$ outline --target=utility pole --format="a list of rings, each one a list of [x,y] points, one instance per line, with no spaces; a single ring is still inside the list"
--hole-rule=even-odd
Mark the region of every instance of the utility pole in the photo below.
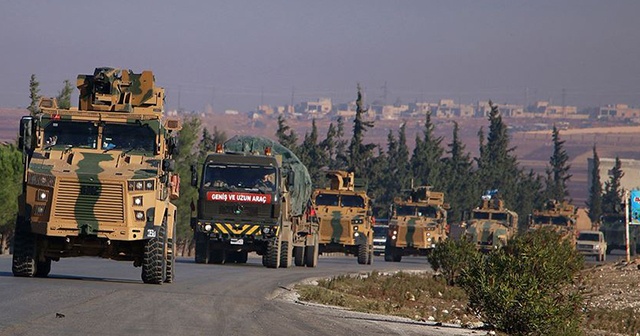
[[[626,261],[630,263],[630,239],[629,234],[630,236],[629,219],[630,221],[629,214],[629,204],[630,196],[629,191],[625,190],[623,192],[624,197],[625,213],[625,227],[626,233],[625,237],[626,241],[625,240],[626,248]]]
[[[564,87],[562,90],[562,112],[563,116],[566,116],[566,101],[565,103],[566,95],[566,90]]]

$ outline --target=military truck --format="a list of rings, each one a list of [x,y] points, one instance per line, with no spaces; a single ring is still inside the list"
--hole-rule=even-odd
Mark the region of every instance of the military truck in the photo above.
[[[487,252],[507,245],[507,243],[515,234],[517,230],[518,220],[518,215],[513,211],[509,210],[505,207],[504,202],[495,194],[487,194],[482,196],[482,204],[471,211],[470,218],[463,223],[465,230],[464,237],[475,244],[478,249],[483,252]]]
[[[557,232],[563,237],[568,239],[575,245],[577,234],[576,221],[577,217],[576,213],[577,209],[566,201],[560,202],[551,198],[545,202],[544,207],[540,210],[536,209],[529,217],[529,230],[535,230],[545,228],[553,230]]]
[[[310,177],[306,168],[292,152],[278,143],[266,138],[250,136],[236,136],[222,144],[216,146],[215,152],[208,154],[201,166],[199,183],[197,165],[192,166],[191,186],[198,187],[198,198],[196,210],[191,221],[196,245],[195,262],[215,264],[234,263],[246,263],[250,251],[262,256],[262,264],[269,268],[290,267],[293,260],[297,266],[316,267],[319,253],[318,220],[313,216],[310,198],[312,190]]]
[[[180,120],[164,118],[164,89],[155,86],[153,72],[147,71],[137,74],[129,70],[102,67],[95,69],[93,75],[79,75],[76,82],[79,89],[79,107],[61,109],[54,98],[43,98],[39,103],[39,113],[21,118],[19,145],[24,155],[24,178],[15,231],[12,271],[15,276],[30,277],[46,277],[51,269],[51,262],[67,257],[92,256],[133,262],[134,267],[142,267],[142,280],[146,283],[172,282],[174,274],[174,247],[176,207],[169,201],[179,196],[179,177],[173,172],[175,163],[171,157],[177,142],[171,135],[180,128]]]
[[[388,233],[385,248],[385,261],[400,262],[403,256],[412,255],[426,255],[434,248],[436,243],[446,240],[448,236],[449,227],[447,223],[447,210],[449,206],[444,201],[444,193],[432,191],[430,186],[421,186],[411,189],[408,197],[396,197],[390,211],[391,215],[389,220]]]
[[[326,175],[330,182],[329,187],[315,190],[312,197],[316,215],[319,220],[319,243],[320,253],[339,252],[356,256],[358,264],[371,264],[373,257],[373,236],[371,206],[371,201],[362,186],[355,186],[355,173],[343,171],[329,171]]]
[[[601,216],[599,222],[599,229],[604,235],[607,245],[606,254],[610,254],[613,250],[619,250],[626,251],[626,232],[624,211],[621,213],[609,213]],[[640,252],[640,229],[638,225],[629,225],[630,245],[630,254],[635,255]]]

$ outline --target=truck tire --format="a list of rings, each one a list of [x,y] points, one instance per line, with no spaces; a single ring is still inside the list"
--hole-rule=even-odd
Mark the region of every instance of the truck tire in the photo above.
[[[386,246],[385,249],[384,255],[384,259],[386,262],[390,262],[394,261],[395,248],[390,246]]]
[[[165,278],[164,283],[172,283],[174,279],[174,275],[175,255],[175,250],[174,252],[175,247],[174,240],[176,236],[176,226],[174,222],[172,237],[167,237],[167,242],[166,246],[167,250],[166,252],[165,271]]]
[[[41,278],[47,277],[50,272],[51,268],[51,264],[52,260],[46,257],[45,261],[39,262],[37,262],[36,269],[36,271],[34,275],[36,277],[43,277]]]
[[[202,233],[196,233],[195,240],[195,263],[204,264],[208,263],[209,259],[208,237],[207,237]]]
[[[14,276],[25,277],[31,277],[35,275],[37,266],[36,261],[36,251],[35,236],[33,233],[20,229],[16,228],[14,239],[14,250],[12,262],[12,271]]]
[[[280,265],[280,254],[281,246],[280,242],[278,238],[274,238],[267,243],[267,248],[265,253],[263,256],[263,265],[268,268],[278,268]]]
[[[371,245],[369,245],[369,249],[367,261],[367,265],[371,265],[373,260],[373,246]]]
[[[287,241],[282,241],[281,245],[280,258],[280,263],[279,267],[282,268],[287,268],[291,266],[292,258],[292,252],[290,247],[290,243]]]
[[[164,281],[165,267],[165,255],[164,251],[165,247],[164,241],[165,231],[165,227],[161,226],[158,230],[157,236],[146,240],[144,244],[144,253],[142,265],[142,279],[144,283],[151,284],[160,284]]]
[[[248,252],[246,251],[239,251],[241,252],[237,252],[235,260],[237,264],[246,264],[248,260]]]
[[[369,255],[367,246],[369,245],[365,244],[361,244],[357,246],[359,247],[358,248],[357,263],[363,265],[363,264],[367,264],[368,255]]]
[[[400,250],[396,249],[395,253],[393,255],[393,262],[401,262],[402,258],[402,250]]]
[[[319,245],[318,238],[316,235],[314,238],[314,244],[305,247],[305,254],[304,252],[305,258],[305,265],[308,267],[316,267],[318,262]]]
[[[295,266],[304,266],[304,259],[305,247],[303,246],[294,246],[293,249],[293,257]]]

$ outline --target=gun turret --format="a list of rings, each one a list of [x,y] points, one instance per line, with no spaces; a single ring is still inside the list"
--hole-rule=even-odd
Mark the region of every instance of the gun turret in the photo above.
[[[130,70],[124,70],[106,67],[96,68],[93,75],[77,75],[77,86],[80,91],[79,100],[79,110],[139,113],[162,113],[164,109],[164,89],[155,86],[153,72],[145,71],[137,75]]]

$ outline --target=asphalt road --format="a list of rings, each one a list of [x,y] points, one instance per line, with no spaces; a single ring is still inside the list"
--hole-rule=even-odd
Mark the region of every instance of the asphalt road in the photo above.
[[[140,268],[134,268],[131,263],[92,258],[69,258],[53,263],[50,278],[19,278],[11,276],[11,256],[0,256],[0,335],[280,335],[478,335],[482,332],[438,326],[430,326],[410,320],[349,312],[332,308],[296,303],[290,290],[292,284],[306,279],[361,271],[422,270],[430,268],[425,259],[406,257],[399,263],[384,262],[381,257],[375,257],[373,265],[358,265],[353,257],[321,257],[317,268],[294,267],[286,269],[269,269],[262,267],[259,257],[251,257],[246,265],[209,265],[195,264],[192,259],[179,258],[176,267],[176,279],[173,284],[147,285],[140,281]]]

